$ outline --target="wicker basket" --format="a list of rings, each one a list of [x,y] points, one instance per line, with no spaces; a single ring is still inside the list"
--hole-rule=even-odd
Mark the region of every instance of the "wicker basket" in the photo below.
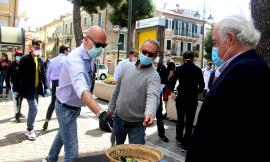
[[[127,157],[134,158],[138,161],[136,162],[157,162],[163,159],[163,155],[161,151],[160,150],[149,146],[137,144],[124,144],[120,145],[117,145],[106,150],[106,156],[109,158],[110,162],[118,162],[120,161],[120,157]]]

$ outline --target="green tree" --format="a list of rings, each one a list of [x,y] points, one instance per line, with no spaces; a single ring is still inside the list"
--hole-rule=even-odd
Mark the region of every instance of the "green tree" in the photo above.
[[[133,0],[132,9],[132,13],[131,32],[131,49],[133,45],[133,34],[135,27],[137,19],[138,20],[149,18],[150,18],[154,16],[155,7],[152,0]],[[121,3],[122,4],[117,6],[113,5],[113,10],[111,14],[110,15],[110,20],[114,25],[118,25],[121,27],[127,27],[128,25],[128,0],[125,0]]]
[[[210,32],[207,32],[204,42],[205,49],[206,55],[205,53],[204,58],[208,60],[212,60],[212,53],[211,55],[212,51],[213,44],[212,41],[212,30],[208,31]]]
[[[255,26],[261,33],[261,39],[257,47],[257,50],[258,54],[262,56],[268,65],[270,65],[270,32],[269,28],[270,24],[270,1],[268,0],[251,0],[251,14],[254,21]]]
[[[83,39],[83,35],[81,25],[81,19],[80,10],[81,8],[90,14],[97,13],[101,10],[105,8],[109,5],[116,6],[122,2],[118,0],[67,0],[73,3],[73,22],[74,26],[73,27],[75,32],[74,33],[75,38],[76,46],[79,46],[80,45],[80,41]]]

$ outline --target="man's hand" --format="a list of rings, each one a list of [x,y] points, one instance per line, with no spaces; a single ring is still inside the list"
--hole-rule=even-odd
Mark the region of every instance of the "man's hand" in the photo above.
[[[48,89],[46,89],[45,93],[45,97],[51,96],[50,90]]]
[[[154,121],[154,117],[151,115],[147,114],[146,116],[145,114],[145,119],[143,124],[144,124],[145,127],[148,127],[152,125]]]
[[[106,111],[103,111],[99,116],[99,125],[100,129],[106,132],[112,132],[112,130],[109,124],[109,117]]]

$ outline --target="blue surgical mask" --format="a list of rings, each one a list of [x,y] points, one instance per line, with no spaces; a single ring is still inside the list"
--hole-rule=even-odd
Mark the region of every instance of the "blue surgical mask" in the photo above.
[[[102,52],[102,47],[96,48],[94,45],[91,49],[87,49],[87,51],[88,55],[92,58],[96,58],[96,57],[100,56],[100,55]]]
[[[144,55],[141,53],[140,56],[140,63],[142,63],[144,65],[150,65],[152,63],[153,59],[153,58],[148,57]]]
[[[91,49],[87,49],[87,54],[88,52],[89,57],[94,58],[95,58],[101,55],[102,51],[102,47],[97,48],[93,45],[91,41],[90,42],[92,46],[92,48]]]
[[[224,61],[221,59],[220,58],[218,52],[218,48],[217,47],[213,47],[212,50],[212,59],[213,63],[219,67],[219,66],[223,64]]]
[[[21,57],[22,56],[16,56],[15,59],[16,61],[20,61]]]
[[[171,57],[169,56],[164,56],[164,59],[162,59],[166,62],[168,62],[169,61]]]

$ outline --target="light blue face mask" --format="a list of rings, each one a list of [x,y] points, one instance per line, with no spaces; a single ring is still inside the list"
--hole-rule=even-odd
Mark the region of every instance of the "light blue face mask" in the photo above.
[[[16,56],[15,59],[16,61],[20,61],[21,57],[22,56]]]
[[[144,55],[141,53],[140,56],[140,62],[144,65],[150,65],[152,63],[153,59],[153,58],[148,57]]]
[[[162,59],[166,62],[168,62],[169,61],[171,57],[169,56],[164,56],[164,59]]]
[[[218,48],[217,47],[213,47],[212,50],[212,59],[213,63],[219,67],[219,66],[223,64],[224,61],[221,59],[220,58],[218,52]]]
[[[101,55],[102,51],[102,47],[96,48],[94,45],[91,49],[87,49],[87,51],[88,55],[92,58],[95,58]]]

